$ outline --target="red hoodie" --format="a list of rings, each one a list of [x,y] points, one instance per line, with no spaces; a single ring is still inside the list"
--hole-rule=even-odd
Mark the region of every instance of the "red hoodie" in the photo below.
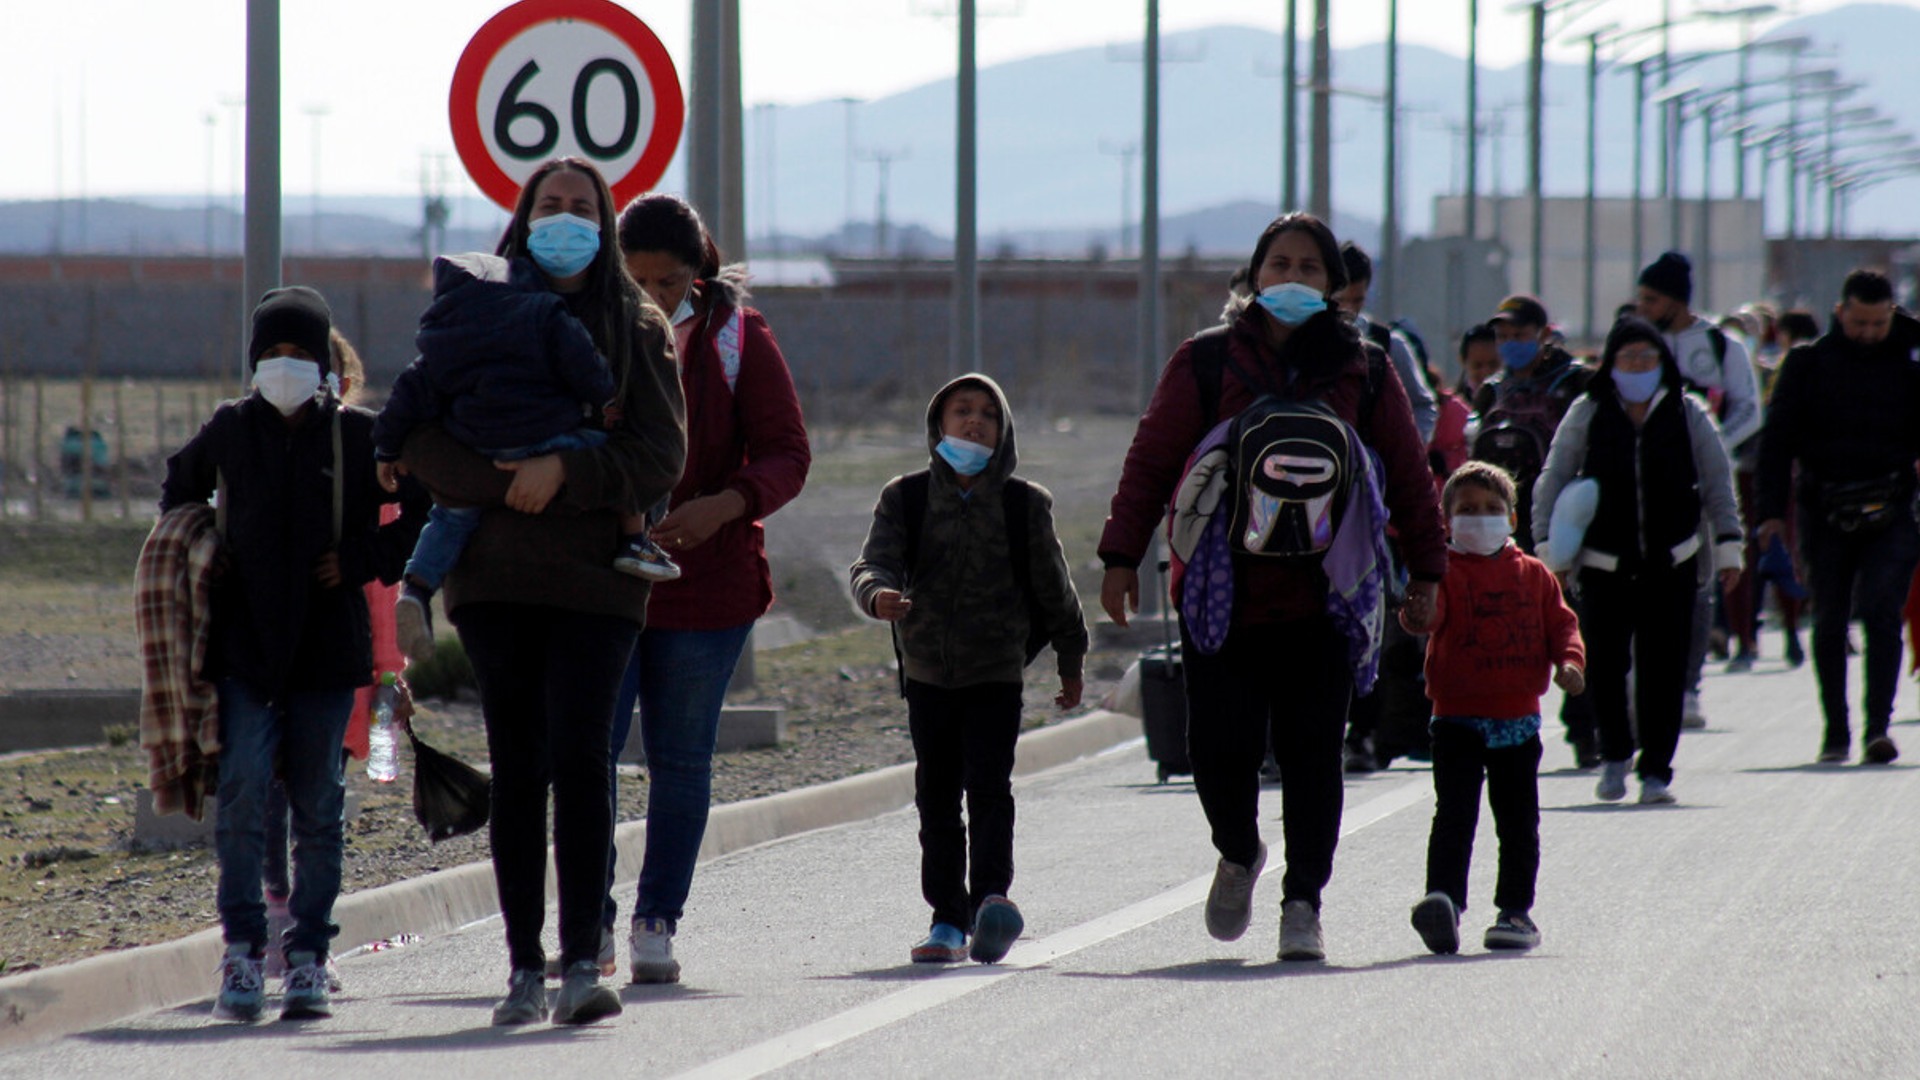
[[[1585,668],[1585,654],[1576,616],[1563,599],[1558,581],[1542,562],[1509,543],[1492,557],[1453,550],[1439,592],[1425,664],[1427,691],[1436,715],[1512,719],[1537,713],[1554,668],[1563,663]]]

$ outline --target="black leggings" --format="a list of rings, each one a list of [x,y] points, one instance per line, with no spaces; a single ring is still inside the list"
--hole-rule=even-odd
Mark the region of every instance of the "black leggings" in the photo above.
[[[1695,558],[1674,567],[1614,573],[1587,568],[1579,572],[1582,595],[1581,628],[1588,656],[1587,679],[1600,734],[1602,757],[1612,763],[1632,758],[1636,734],[1628,719],[1627,676],[1630,667],[1634,678],[1634,714],[1640,751],[1636,772],[1643,779],[1672,780],[1672,760],[1679,741],[1697,583]]]
[[[548,788],[553,791],[555,860],[558,876],[562,965],[597,958],[613,811],[608,769],[612,707],[640,627],[634,620],[531,605],[476,602],[450,613],[479,682],[492,768],[490,836],[494,871],[512,969],[542,971]]]

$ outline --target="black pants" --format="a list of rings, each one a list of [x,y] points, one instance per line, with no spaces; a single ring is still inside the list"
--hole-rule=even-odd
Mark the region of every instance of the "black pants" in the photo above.
[[[490,603],[465,605],[451,613],[479,684],[492,768],[490,838],[494,871],[512,969],[543,970],[545,958],[540,938],[544,921],[548,790],[553,790],[554,845],[558,879],[562,965],[597,958],[613,813],[609,768],[612,707],[640,627],[632,620],[529,605]]]
[[[1812,651],[1825,719],[1825,749],[1846,749],[1851,739],[1846,695],[1848,622],[1857,614],[1865,632],[1864,738],[1869,740],[1886,735],[1897,688],[1902,650],[1902,613],[1920,550],[1920,534],[1908,513],[1896,513],[1893,520],[1877,529],[1845,533],[1829,524],[1815,511],[1802,512],[1799,532],[1815,604]]]
[[[1012,882],[1015,811],[1011,780],[1022,709],[1021,683],[989,683],[957,688],[939,687],[909,679],[906,684],[910,731],[916,757],[915,802],[920,821],[922,895],[933,909],[932,920],[971,932],[973,914],[985,896],[1006,894]],[[967,817],[963,826],[961,800],[964,792]]]
[[[1209,656],[1199,651],[1182,632],[1189,712],[1189,741],[1196,789],[1220,855],[1233,863],[1250,866],[1259,848],[1259,772],[1270,741],[1280,771],[1286,868],[1282,898],[1306,900],[1318,910],[1321,891],[1330,878],[1343,807],[1342,740],[1353,682],[1345,640],[1326,616],[1285,623],[1233,628],[1220,652]]]
[[[1584,693],[1577,695],[1564,695],[1559,715],[1566,732],[1565,739],[1570,745],[1596,747],[1598,743],[1596,716],[1592,696]],[[1565,598],[1584,629],[1586,602],[1579,586],[1566,591]]]
[[[1691,558],[1676,567],[1612,573],[1587,567],[1579,572],[1585,604],[1580,623],[1588,654],[1588,692],[1592,697],[1603,759],[1612,762],[1626,761],[1633,756],[1634,733],[1629,724],[1626,687],[1629,665],[1635,674],[1635,707],[1640,753],[1636,771],[1639,778],[1672,781],[1671,764],[1679,739],[1697,585],[1696,559]]]
[[[1437,798],[1427,852],[1427,892],[1444,891],[1462,911],[1467,907],[1469,866],[1478,822],[1483,776],[1499,842],[1498,873],[1494,901],[1499,912],[1526,912],[1533,906],[1539,859],[1539,807],[1537,779],[1543,744],[1537,736],[1518,746],[1489,749],[1478,731],[1465,725],[1441,721],[1432,725],[1433,781]]]

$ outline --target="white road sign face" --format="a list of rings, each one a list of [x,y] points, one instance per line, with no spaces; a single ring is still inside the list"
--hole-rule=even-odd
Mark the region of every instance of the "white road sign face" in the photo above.
[[[477,184],[495,201],[510,208],[520,187],[541,163],[557,156],[578,156],[596,164],[621,202],[655,184],[676,148],[685,114],[678,81],[664,48],[638,19],[605,0],[527,0],[498,14],[472,39],[457,68],[450,102],[456,147]]]

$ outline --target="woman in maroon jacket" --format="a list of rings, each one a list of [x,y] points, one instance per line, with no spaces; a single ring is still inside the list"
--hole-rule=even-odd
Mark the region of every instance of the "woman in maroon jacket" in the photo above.
[[[1253,888],[1267,857],[1257,821],[1260,768],[1270,742],[1281,771],[1286,856],[1279,955],[1284,961],[1324,958],[1318,911],[1338,838],[1343,798],[1341,749],[1352,679],[1346,638],[1328,614],[1328,580],[1316,561],[1251,557],[1235,553],[1232,621],[1223,646],[1211,655],[1194,648],[1183,618],[1184,659],[1190,720],[1188,735],[1195,785],[1220,856],[1206,910],[1207,929],[1218,940],[1235,940],[1249,926]],[[1406,608],[1411,625],[1425,625],[1447,560],[1435,489],[1405,392],[1395,377],[1374,378],[1354,331],[1327,307],[1325,297],[1344,286],[1344,269],[1333,234],[1318,218],[1295,212],[1271,222],[1257,242],[1247,273],[1255,295],[1236,295],[1227,312],[1226,355],[1216,402],[1202,403],[1194,340],[1182,344],[1163,371],[1126,457],[1099,548],[1105,567],[1101,605],[1120,626],[1138,609],[1138,572],[1190,454],[1215,422],[1233,417],[1269,388],[1284,397],[1321,400],[1357,430],[1385,466],[1384,500],[1412,578]]]
[[[745,305],[744,276],[737,267],[720,268],[720,254],[692,206],[675,196],[655,194],[634,200],[620,214],[618,238],[630,275],[673,322],[687,412],[688,453],[685,471],[652,535],[683,569],[678,580],[656,583],[616,712],[613,747],[616,762],[628,736],[636,697],[649,777],[646,843],[630,940],[631,977],[636,982],[677,982],[680,968],[671,951],[707,822],[716,734],[727,685],[754,622],[770,608],[773,596],[761,521],[800,493],[810,467],[810,446],[791,374],[764,317]],[[609,894],[603,910],[607,944],[617,911]],[[603,970],[614,961],[603,947]]]

